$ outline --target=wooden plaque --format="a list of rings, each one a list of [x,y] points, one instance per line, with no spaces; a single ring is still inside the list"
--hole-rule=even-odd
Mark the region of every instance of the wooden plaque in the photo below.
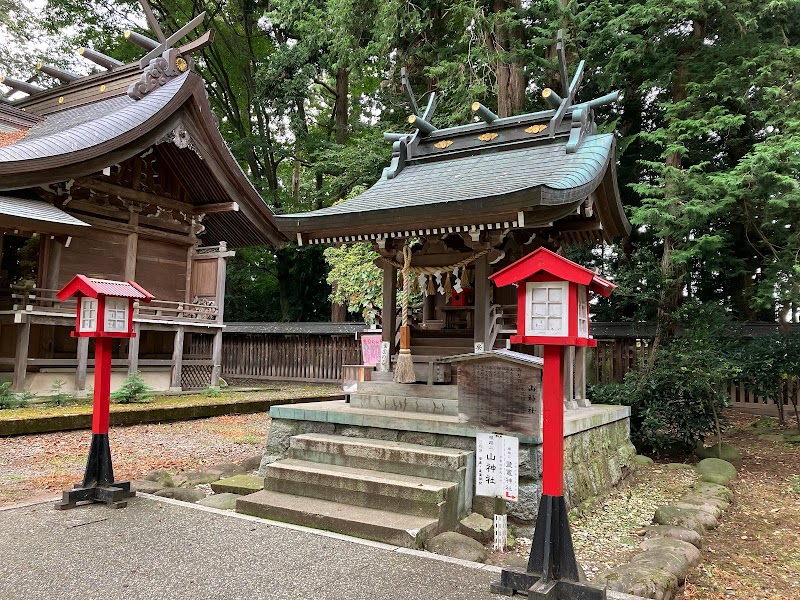
[[[542,370],[539,364],[528,365],[491,355],[485,355],[484,359],[458,362],[458,401],[460,421],[486,431],[526,435],[539,438],[541,433],[542,397]]]

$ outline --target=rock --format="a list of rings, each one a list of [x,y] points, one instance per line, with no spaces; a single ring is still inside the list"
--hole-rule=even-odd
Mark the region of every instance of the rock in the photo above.
[[[726,487],[718,484],[702,482],[693,486],[692,491],[693,495],[702,497],[715,498],[729,502],[733,500],[733,493]]]
[[[681,497],[679,502],[691,504],[706,505],[713,506],[723,511],[727,510],[731,504],[724,500],[718,498],[703,496],[691,492]]]
[[[705,458],[699,462],[695,470],[702,476],[709,475],[721,478],[728,478],[728,482],[733,479],[735,479],[737,474],[736,469],[730,462],[717,458]],[[720,482],[711,482],[715,484]],[[727,482],[719,484],[723,485]]]
[[[176,500],[193,503],[206,497],[206,494],[201,490],[194,488],[165,488],[154,495],[163,497],[172,498]]]
[[[477,513],[472,513],[459,522],[458,532],[478,541],[483,544],[487,543],[493,536],[493,520]]]
[[[165,470],[161,469],[152,472],[145,476],[145,480],[150,481],[158,482],[163,488],[168,487],[173,487],[174,483],[171,474]]]
[[[682,509],[672,506],[662,506],[657,509],[653,518],[653,524],[674,526],[693,530],[701,535],[704,531],[704,527],[696,517],[694,511]]]
[[[176,483],[176,487],[192,487],[198,485],[211,483],[219,479],[219,475],[212,472],[200,471],[196,471],[190,472],[176,476],[182,478],[180,483]]]
[[[212,490],[216,493],[223,493],[227,492],[242,495],[247,495],[263,489],[264,485],[264,478],[258,476],[246,475],[236,475],[236,476],[217,481],[211,483]]]
[[[654,461],[650,458],[646,456],[636,454],[632,459],[632,464],[636,466],[650,466],[654,464]]]
[[[766,441],[779,442],[783,442],[785,439],[784,435],[780,434],[762,434],[757,436],[759,440]]]
[[[800,444],[800,435],[786,435],[785,438],[786,442],[794,444]]]
[[[654,567],[646,563],[628,563],[601,573],[594,579],[594,583],[607,584],[607,591],[614,591],[657,600],[665,600],[673,598],[678,588],[678,579],[675,575],[664,569]]]
[[[680,527],[665,525],[650,525],[645,528],[644,533],[645,539],[658,538],[669,538],[692,544],[698,549],[702,547],[702,537],[697,531]]]
[[[723,512],[720,508],[712,504],[687,503],[678,501],[673,505],[679,508],[690,510],[697,510],[709,513],[716,519],[720,518]]]
[[[494,512],[494,498],[486,496],[473,496],[472,508],[473,512],[481,515],[489,519],[492,519]]]
[[[684,463],[669,463],[664,466],[668,470],[688,470],[693,468],[693,465],[688,464]]]
[[[518,503],[509,502],[507,506],[508,515],[522,521],[535,521],[537,515],[542,493],[542,488],[541,481],[537,481],[530,483],[520,483],[518,487],[519,497]]]
[[[700,549],[691,543],[670,537],[653,537],[645,540],[641,545],[644,550],[667,549],[681,554],[685,557],[689,567],[694,567],[699,565],[701,556]]]
[[[276,419],[271,421],[264,455],[277,455],[284,458],[287,454],[291,437],[299,433],[298,427],[294,422],[281,419]]]
[[[196,502],[197,504],[213,508],[224,510],[235,510],[236,501],[241,495],[230,493],[223,493],[219,494],[213,494]]]
[[[172,477],[173,487],[186,487],[186,483],[188,482],[188,478],[185,473],[178,473]]]
[[[672,506],[679,510],[684,510],[688,512],[706,529],[715,529],[718,524],[718,518],[713,513],[703,509],[702,505],[698,505],[685,503],[679,503],[683,505],[678,507],[678,503]]]
[[[156,481],[144,480],[135,480],[131,482],[131,487],[134,491],[150,494],[154,494],[164,488],[160,483]]]
[[[245,469],[242,465],[233,463],[221,463],[223,464],[215,465],[207,470],[208,473],[216,475],[218,480],[244,473]],[[261,457],[259,457],[259,465],[260,463]]]
[[[487,551],[481,543],[467,536],[454,532],[444,532],[428,540],[426,544],[426,549],[431,552],[442,555],[469,561],[482,563],[486,561]]]
[[[436,446],[436,434],[430,433],[410,431],[401,432],[399,439],[403,442],[429,446]]]
[[[726,476],[718,474],[708,473],[700,475],[700,481],[705,482],[713,483],[723,485],[730,483],[730,479]]]
[[[742,462],[741,454],[737,448],[724,442],[720,445],[714,444],[712,446],[706,447],[699,443],[695,449],[695,453],[700,459],[713,458],[721,459],[731,463],[737,467],[741,466]]]
[[[255,455],[241,461],[237,464],[246,472],[250,472],[259,469],[263,455],[259,455]]]
[[[652,548],[635,556],[632,560],[630,564],[635,565],[646,565],[654,570],[659,569],[667,571],[676,577],[679,585],[683,584],[689,569],[689,561],[685,555],[679,551],[674,550],[665,545],[660,545]]]

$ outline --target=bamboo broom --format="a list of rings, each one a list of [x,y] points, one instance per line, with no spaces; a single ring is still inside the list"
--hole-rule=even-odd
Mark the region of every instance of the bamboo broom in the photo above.
[[[412,252],[410,247],[407,243],[403,249],[403,254],[404,262],[402,270],[403,280],[403,290],[401,304],[402,312],[400,334],[400,348],[397,361],[395,367],[393,378],[394,382],[401,383],[415,383],[416,379],[410,346],[410,328],[408,324],[408,318],[410,287],[410,269]]]

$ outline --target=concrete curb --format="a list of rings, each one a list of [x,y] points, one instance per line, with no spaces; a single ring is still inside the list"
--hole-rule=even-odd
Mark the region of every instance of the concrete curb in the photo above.
[[[233,414],[245,414],[268,411],[271,407],[276,405],[343,400],[345,396],[339,395],[331,396],[311,396],[283,399],[234,401],[204,404],[193,404],[176,407],[152,407],[146,408],[112,405],[110,420],[110,426],[127,426],[151,423],[164,423]],[[91,428],[92,414],[71,414],[41,417],[0,420],[0,437],[85,429]]]

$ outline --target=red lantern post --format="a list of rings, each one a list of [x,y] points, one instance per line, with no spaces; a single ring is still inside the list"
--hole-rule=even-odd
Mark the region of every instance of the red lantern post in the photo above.
[[[60,302],[73,297],[77,298],[76,326],[72,337],[95,337],[95,361],[92,430],[92,439],[83,482],[72,489],[63,491],[63,499],[54,506],[59,509],[71,508],[81,501],[105,502],[115,507],[123,507],[127,505],[126,499],[133,496],[129,482],[115,482],[108,437],[110,404],[111,344],[113,338],[134,338],[133,324],[134,300],[148,302],[154,297],[133,281],[126,282],[89,278],[83,275],[77,275],[56,294]]]
[[[511,337],[511,343],[544,345],[542,396],[543,400],[543,462],[542,493],[527,570],[503,569],[499,583],[492,586],[494,592],[510,595],[518,591],[527,592],[529,598],[538,600],[577,598],[588,600],[605,599],[605,589],[588,583],[575,557],[563,494],[564,458],[564,349],[568,346],[597,346],[589,334],[589,291],[608,297],[616,286],[598,276],[593,272],[544,248],[540,248],[490,277],[497,286],[516,285],[518,290],[518,314],[517,335]]]

